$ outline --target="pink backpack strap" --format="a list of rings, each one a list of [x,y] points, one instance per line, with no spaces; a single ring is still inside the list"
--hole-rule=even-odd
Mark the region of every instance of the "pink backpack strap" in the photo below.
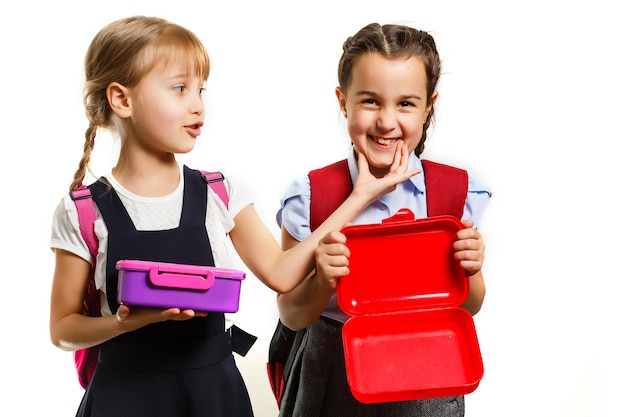
[[[100,297],[96,289],[94,276],[95,270],[95,265],[98,248],[98,240],[94,229],[95,215],[95,208],[90,189],[83,184],[79,188],[71,192],[70,195],[76,206],[78,215],[80,231],[83,238],[88,246],[93,258],[93,266],[90,272],[83,300],[83,314],[91,316],[100,316]],[[92,377],[92,376],[98,361],[99,347],[94,346],[89,348],[74,351],[74,358],[80,385],[85,389]]]
[[[83,237],[91,252],[95,263],[98,247],[98,242],[94,228],[95,217],[96,219],[94,203],[91,198],[91,190],[83,184],[79,188],[71,192],[70,195],[76,206],[78,214],[80,230]]]
[[[94,204],[91,198],[91,191],[87,186],[83,185],[70,193],[70,195],[76,206],[78,214],[81,233],[95,260],[97,254],[98,242],[94,229],[95,216],[95,209]],[[227,208],[229,199],[227,191],[224,182],[224,175],[220,172],[200,171],[205,181],[221,199]]]
[[[214,192],[218,195],[226,207],[228,208],[229,197],[226,188],[224,184],[224,175],[220,172],[212,172],[199,170],[207,184],[207,185],[211,187]]]

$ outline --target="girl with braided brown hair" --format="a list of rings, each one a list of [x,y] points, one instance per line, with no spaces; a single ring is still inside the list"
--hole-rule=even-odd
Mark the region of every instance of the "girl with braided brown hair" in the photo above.
[[[364,168],[377,177],[385,177],[393,166],[393,156],[399,146],[407,146],[410,152],[409,167],[422,170],[423,164],[419,157],[423,152],[428,129],[434,116],[434,106],[438,96],[437,86],[441,72],[440,58],[433,37],[426,32],[404,25],[381,25],[372,22],[345,41],[338,68],[339,86],[335,89],[339,107],[345,118],[352,145],[347,157],[348,179],[354,181]],[[342,326],[349,317],[339,307],[336,293],[337,281],[349,273],[349,250],[345,247],[346,238],[341,232],[332,232],[323,238],[316,252],[316,269],[312,270],[309,277],[290,292],[277,296],[281,323],[293,330],[306,329],[285,379],[285,388],[279,403],[280,417],[407,417],[412,416],[435,417],[464,416],[464,397],[459,396],[367,404],[356,401],[348,384],[342,338]],[[485,186],[472,176],[466,176],[467,196],[461,196],[461,218],[465,228],[457,233],[453,248],[456,259],[469,277],[470,287],[469,294],[462,307],[472,314],[476,314],[482,306],[485,290],[481,269],[484,255],[484,244],[481,235],[476,228],[491,194]],[[284,250],[293,247],[313,233],[311,205],[317,200],[329,199],[330,190],[312,192],[313,175],[313,170],[310,175],[295,179],[285,194],[277,218],[282,227],[282,243]],[[417,219],[428,216],[424,173],[420,172],[365,208],[352,223],[357,224],[376,224],[405,208],[411,209]],[[394,247],[376,248],[381,258],[394,257]],[[357,164],[357,155],[366,156],[367,165]]]

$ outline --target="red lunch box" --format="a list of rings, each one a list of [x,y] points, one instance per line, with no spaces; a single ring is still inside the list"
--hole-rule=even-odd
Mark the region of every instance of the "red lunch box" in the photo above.
[[[453,245],[457,232],[465,226],[454,216],[438,216],[415,220],[411,210],[403,209],[380,224],[350,225],[343,229],[351,255],[349,263],[350,273],[338,281],[337,292],[339,306],[350,318],[346,321],[342,333],[348,383],[355,398],[364,403],[389,402],[468,394],[476,389],[483,375],[483,365],[473,318],[467,311],[459,307],[467,297],[469,290],[469,280],[459,263],[453,259]]]

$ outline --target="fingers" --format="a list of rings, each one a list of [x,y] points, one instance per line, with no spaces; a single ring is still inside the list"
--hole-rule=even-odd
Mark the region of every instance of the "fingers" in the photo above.
[[[120,305],[116,313],[116,318],[118,322],[122,322],[126,320],[130,313],[130,309],[128,306],[124,305]]]
[[[404,143],[402,143],[401,146],[397,146],[394,155],[394,159],[390,168],[389,173],[386,175],[390,177],[395,177],[397,182],[402,182],[421,172],[421,170],[417,168],[409,171],[408,169],[410,152],[409,153],[408,146]]]
[[[322,237],[318,246],[318,247],[323,244],[335,244],[333,243],[345,244],[346,240],[346,236],[342,233],[338,231],[331,231]]]
[[[196,317],[201,316],[205,316],[208,314],[205,312],[197,312],[192,309],[184,309],[182,310],[178,308],[172,308],[165,310],[161,310],[161,314],[164,319],[167,320],[184,321]]]
[[[472,220],[464,219],[460,222],[466,227],[464,228],[470,229],[468,228],[473,228],[474,224],[474,222]]]
[[[188,309],[172,308],[166,309],[135,307],[130,307],[126,305],[120,305],[116,313],[116,317],[119,322],[127,324],[134,328],[139,328],[149,324],[161,322],[169,320],[182,321],[197,317],[204,317],[209,313]]]
[[[357,151],[357,165],[358,163],[359,172],[369,172],[369,164],[367,159],[365,155],[359,151]]]
[[[329,232],[320,242],[315,252],[316,263],[318,269],[324,268],[328,271],[332,271],[335,268],[347,267],[350,253],[348,248],[345,244],[346,240],[344,235],[339,232]]]
[[[320,284],[324,286],[332,289],[336,288],[337,280],[341,277],[347,275],[349,272],[348,266],[349,250],[345,244],[346,238],[344,234],[340,232],[335,231],[327,233],[321,240],[315,252],[316,266],[317,272],[316,276]]]
[[[404,151],[408,148],[403,141],[400,146],[396,146],[392,163],[389,172],[394,173],[400,170],[404,167],[404,171],[406,171],[408,156],[407,158]]]
[[[398,184],[407,180],[422,171],[419,169],[408,170],[409,152],[405,144],[396,148],[393,161],[389,172],[380,179],[371,174],[369,164],[365,155],[357,151],[357,156],[359,168],[359,173],[352,192],[356,195],[363,195],[371,202],[380,196],[388,193],[394,190]]]
[[[459,261],[462,268],[466,270],[467,274],[471,276],[477,273],[481,270],[484,258],[485,246],[480,233],[472,227],[473,223],[470,221],[463,221],[463,225],[468,226],[457,233],[457,240],[453,243],[454,257]]]

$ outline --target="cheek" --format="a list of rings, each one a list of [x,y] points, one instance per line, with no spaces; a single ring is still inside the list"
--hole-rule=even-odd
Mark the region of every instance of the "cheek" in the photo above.
[[[163,101],[154,107],[154,117],[166,120],[176,117],[177,113],[177,108],[172,105],[168,105],[167,101]]]
[[[421,138],[423,131],[423,127],[424,127],[422,118],[411,117],[401,121],[401,127],[406,141],[410,143],[415,141],[415,147]]]
[[[372,117],[365,112],[360,111],[356,111],[348,117],[348,130],[352,136],[352,134],[364,134],[370,127],[372,123]]]

